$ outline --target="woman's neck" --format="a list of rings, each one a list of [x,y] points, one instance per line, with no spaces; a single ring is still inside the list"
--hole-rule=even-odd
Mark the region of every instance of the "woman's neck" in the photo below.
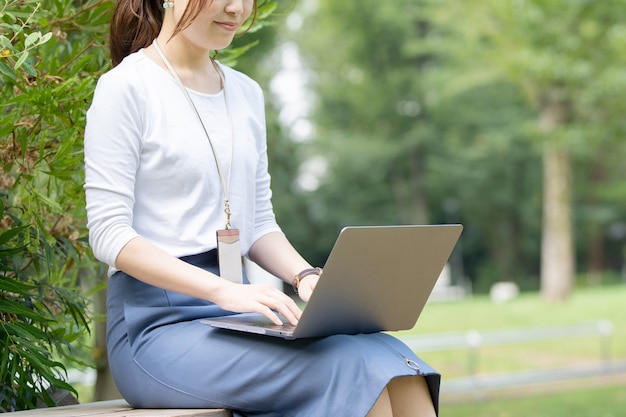
[[[203,93],[214,94],[218,93],[222,88],[220,75],[215,65],[210,57],[210,51],[199,48],[189,43],[181,36],[175,36],[169,40],[169,35],[164,35],[162,32],[157,38],[158,45],[186,87]],[[150,51],[155,46],[150,46],[147,50],[148,55],[160,65],[167,70],[165,65],[155,51]]]

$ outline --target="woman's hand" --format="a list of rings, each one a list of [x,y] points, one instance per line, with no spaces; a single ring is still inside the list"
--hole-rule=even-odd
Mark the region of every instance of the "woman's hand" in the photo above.
[[[274,324],[279,325],[283,324],[277,315],[273,310],[277,311],[281,314],[293,325],[297,324],[302,312],[295,302],[288,296],[271,285],[263,284],[237,284],[223,280],[212,301],[225,310],[242,313],[249,312],[254,312],[259,313],[271,320]]]
[[[120,252],[116,260],[116,267],[134,277],[154,286],[214,302],[223,309],[235,312],[256,312],[265,316],[278,325],[283,324],[274,311],[280,312],[291,324],[297,324],[302,312],[291,298],[271,285],[252,285],[236,284],[221,278],[209,272],[175,258],[141,237],[137,237],[128,242]],[[151,262],[145,262],[144,259],[151,259]]]
[[[303,278],[300,282],[298,288],[298,295],[304,302],[308,302],[319,279],[319,275],[312,274],[314,275],[309,275]]]
[[[282,232],[271,232],[258,239],[251,248],[248,255],[251,260],[270,273],[275,276],[281,278],[287,283],[292,285],[294,275],[301,271],[313,268],[293,247]],[[308,302],[320,276],[314,275],[308,275],[301,279],[298,285],[298,292],[300,297],[303,301]]]

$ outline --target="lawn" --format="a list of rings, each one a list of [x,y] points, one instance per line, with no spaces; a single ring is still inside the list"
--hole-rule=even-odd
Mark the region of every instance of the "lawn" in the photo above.
[[[431,335],[441,333],[472,330],[485,331],[521,329],[579,324],[604,319],[610,320],[614,327],[610,347],[612,357],[618,359],[626,359],[626,310],[623,306],[626,299],[626,285],[575,290],[568,301],[555,304],[546,302],[537,294],[522,294],[515,300],[502,304],[493,304],[487,296],[476,296],[457,301],[428,303],[413,330],[399,334]],[[508,371],[518,369],[527,369],[535,365],[540,367],[565,365],[600,360],[600,337],[589,337],[576,339],[545,341],[481,349],[478,372],[483,373]],[[426,352],[420,355],[443,373],[445,377],[465,376],[467,369],[467,350],[460,351]]]
[[[611,386],[589,389],[579,389],[557,393],[518,398],[510,398],[478,402],[473,402],[461,404],[442,404],[440,411],[440,417],[581,417],[623,417],[626,412],[626,388],[622,385]]]
[[[626,299],[626,285],[576,289],[568,301],[554,304],[546,302],[537,294],[522,294],[515,300],[502,304],[495,304],[486,296],[476,296],[457,301],[428,303],[414,329],[399,334],[424,335],[473,330],[481,332],[490,331],[571,325],[605,319],[610,320],[614,327],[610,345],[611,359],[626,360],[626,310],[623,306]],[[626,390],[625,377],[614,381],[601,378],[592,378],[588,380],[578,380],[576,384],[565,383],[550,394],[537,394],[542,389],[515,392],[508,389],[499,400],[497,395],[490,395],[484,400],[459,403],[442,396],[441,416],[470,417],[519,417],[528,415],[558,417],[608,417],[626,415]],[[475,373],[487,378],[492,374],[573,366],[599,362],[601,349],[600,337],[596,336],[581,337],[480,348]],[[425,360],[440,371],[444,380],[468,376],[468,353],[466,349],[451,351],[417,353]]]

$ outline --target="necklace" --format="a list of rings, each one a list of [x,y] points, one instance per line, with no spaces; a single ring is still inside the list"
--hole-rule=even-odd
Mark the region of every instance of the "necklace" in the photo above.
[[[218,158],[216,149],[198,111],[182,81],[154,38],[153,44],[162,61],[176,81],[198,119],[209,142],[213,154],[220,179],[224,196],[224,211],[226,215],[226,220],[225,229],[216,231],[216,236],[220,276],[233,282],[238,283],[242,283],[243,279],[240,244],[239,229],[231,229],[231,214],[229,198],[229,190],[234,149],[234,139],[232,118],[227,97],[226,85],[224,77],[222,72],[213,59],[211,59],[211,63],[219,75],[224,98],[230,132],[230,140],[231,150],[228,177],[225,176]]]
[[[195,105],[182,81],[168,60],[158,44],[155,38],[153,44],[162,61],[176,81],[198,119],[209,142],[216,164],[221,183],[224,196],[224,211],[226,215],[226,222],[225,229],[228,230],[231,228],[231,215],[229,197],[229,190],[234,149],[233,130],[232,118],[228,103],[225,80],[222,72],[211,58],[211,62],[218,74],[220,78],[228,119],[230,134],[231,150],[228,176],[226,178],[220,164],[215,147]]]

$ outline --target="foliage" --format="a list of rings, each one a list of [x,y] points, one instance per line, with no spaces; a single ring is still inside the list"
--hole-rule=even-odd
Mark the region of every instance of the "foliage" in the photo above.
[[[33,408],[41,402],[51,407],[55,403],[47,391],[48,387],[73,390],[65,381],[65,363],[78,360],[75,343],[89,328],[88,298],[81,294],[79,284],[87,279],[81,275],[81,267],[90,261],[85,257],[84,206],[82,192],[82,133],[85,107],[94,85],[95,78],[105,62],[102,45],[111,2],[101,1],[51,1],[44,8],[40,2],[29,0],[6,0],[1,8],[0,39],[0,89],[3,119],[0,129],[0,188],[2,204],[0,251],[2,266],[0,281],[0,310],[2,314],[0,371],[2,375],[0,405],[3,411]]]
[[[309,200],[314,226],[308,235],[317,239],[305,241],[305,250],[315,259],[324,259],[339,229],[346,224],[429,223],[431,219],[426,156],[437,144],[438,138],[431,106],[435,91],[430,81],[444,56],[429,39],[439,31],[428,19],[435,8],[423,1],[365,2],[348,0],[340,2],[320,1],[316,15],[306,20],[304,30],[296,36],[308,65],[315,73],[309,85],[317,97],[312,110],[316,133],[308,148],[317,162],[319,186],[302,194]]]
[[[465,2],[465,12],[473,18],[471,24],[464,24],[466,37],[479,40],[482,48],[476,50],[480,57],[502,70],[502,76],[523,88],[529,104],[536,113],[534,127],[535,136],[543,141],[544,174],[543,179],[542,261],[541,276],[542,289],[547,297],[557,299],[566,296],[562,282],[573,280],[574,255],[571,251],[574,220],[570,215],[572,184],[569,172],[573,164],[570,155],[593,153],[595,149],[615,143],[615,132],[624,131],[623,104],[614,103],[615,92],[623,90],[626,79],[623,75],[624,53],[624,26],[621,0],[604,2],[557,0],[526,0],[522,1],[497,1]],[[602,231],[609,226],[587,218],[584,227],[594,244],[593,249],[597,251]],[[592,265],[597,274],[601,265]],[[555,163],[561,166],[558,170],[551,169]]]
[[[55,404],[47,390],[49,386],[75,392],[73,388],[65,382],[65,366],[54,358],[53,352],[69,358],[75,355],[71,346],[84,332],[88,325],[87,302],[72,289],[76,286],[76,276],[66,275],[72,270],[70,265],[57,265],[55,258],[65,259],[69,264],[77,258],[70,245],[60,242],[47,240],[44,236],[37,237],[40,231],[35,227],[21,224],[18,207],[6,207],[0,200],[0,208],[4,218],[12,222],[12,226],[0,234],[0,314],[2,318],[0,326],[0,412],[34,408],[40,401],[50,406]]]
[[[466,226],[462,238],[463,268],[452,275],[469,276],[476,290],[485,291],[496,280],[514,280],[524,289],[537,289],[539,283],[542,223],[542,141],[546,136],[539,128],[540,111],[548,99],[565,100],[572,114],[547,139],[564,142],[572,155],[572,196],[578,268],[600,273],[606,268],[621,269],[624,234],[619,232],[625,215],[623,166],[617,161],[624,156],[624,101],[617,98],[624,89],[624,18],[620,0],[605,2],[557,0],[456,1],[434,0],[381,2],[348,0],[340,2],[320,0],[317,8],[306,16],[304,30],[295,37],[315,74],[308,86],[317,96],[312,118],[317,132],[308,146],[314,158],[321,157],[326,166],[317,189],[300,193],[308,202],[313,223],[303,236],[332,236],[306,244],[306,253],[322,259],[338,229],[345,224],[421,223],[461,222]]]

